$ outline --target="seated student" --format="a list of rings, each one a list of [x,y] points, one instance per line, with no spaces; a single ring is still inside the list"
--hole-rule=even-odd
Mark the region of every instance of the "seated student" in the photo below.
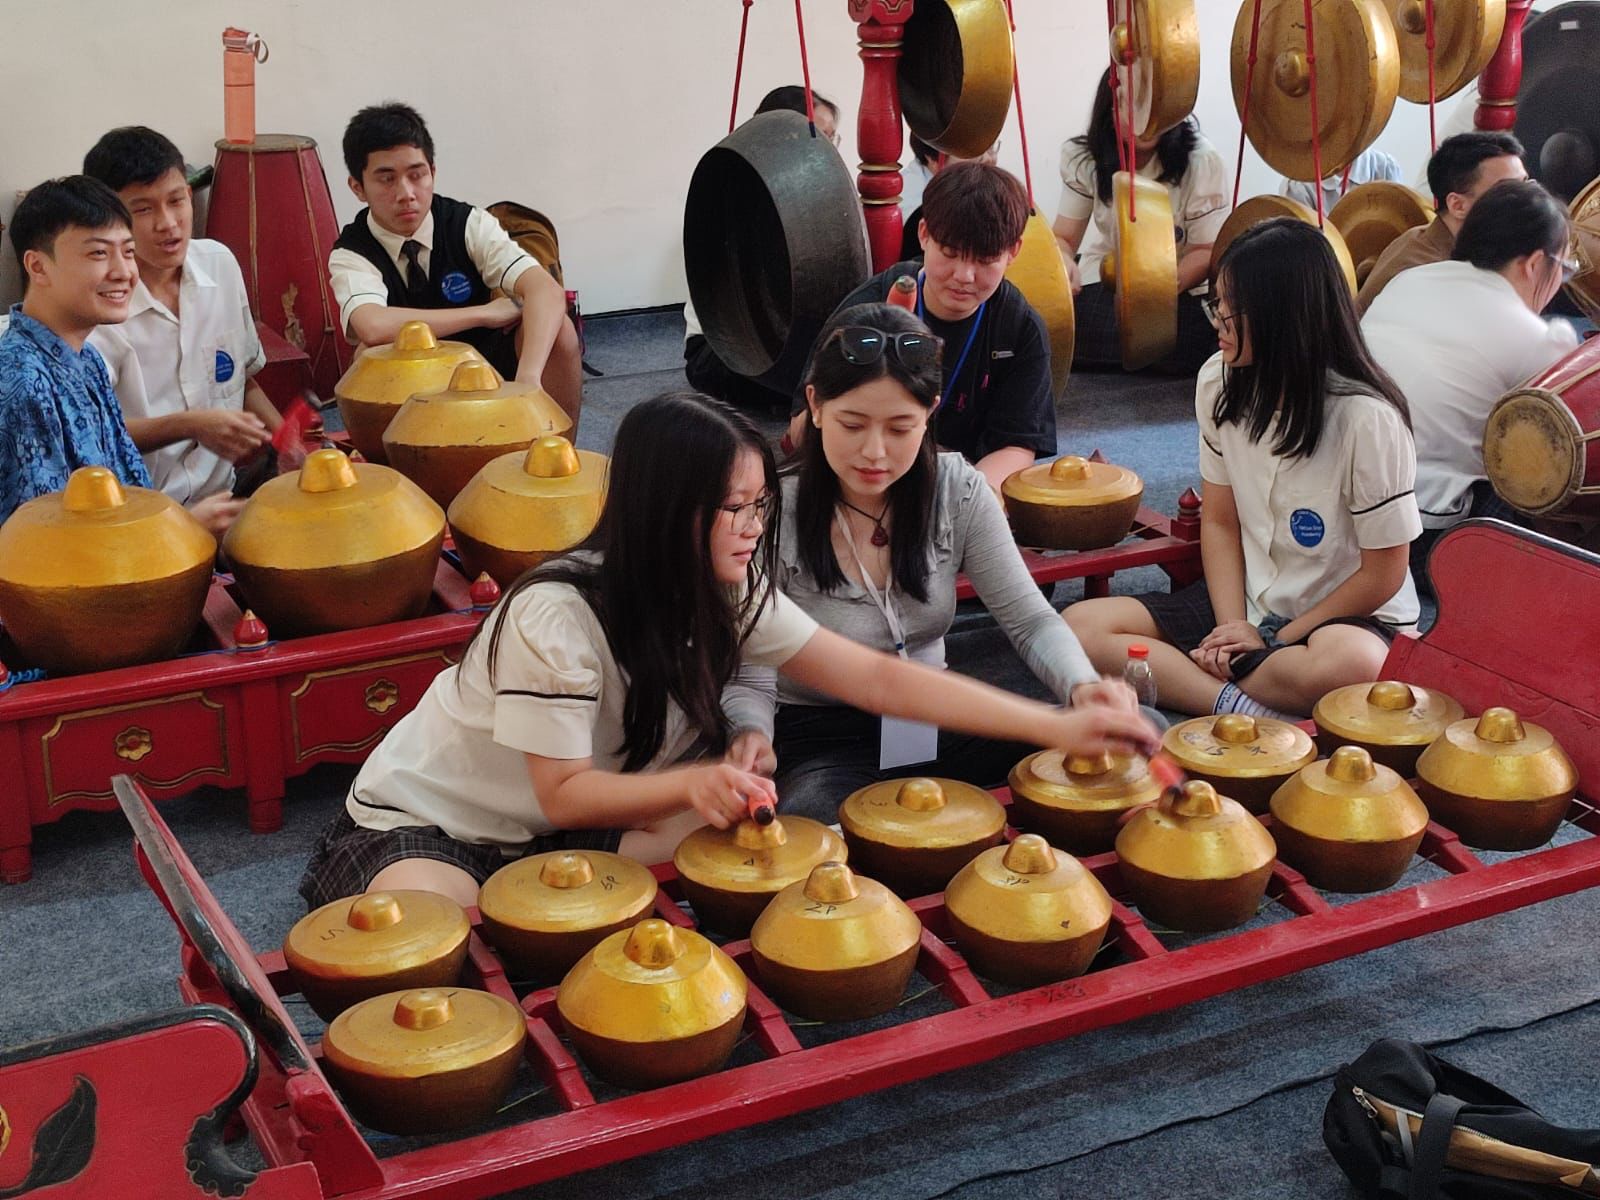
[[[686,378],[693,389],[738,406],[762,412],[786,408],[790,401],[789,395],[737,374],[724,364],[705,337],[692,301],[686,301],[684,308],[685,338],[683,351]],[[792,111],[805,114],[805,88],[789,85],[773,89],[757,104],[753,116],[774,111]],[[842,141],[838,129],[838,108],[833,102],[812,91],[813,111],[818,135],[837,149]]]
[[[1526,179],[1522,144],[1509,132],[1473,131],[1454,135],[1441,141],[1428,162],[1428,183],[1436,208],[1436,218],[1428,224],[1411,228],[1395,238],[1381,254],[1358,292],[1357,309],[1363,315],[1392,279],[1405,270],[1449,259],[1457,232],[1478,197],[1500,181]]]
[[[84,172],[117,192],[132,216],[135,254],[139,269],[126,322],[99,326],[88,339],[105,360],[129,433],[142,453],[155,486],[182,504],[236,492],[236,466],[271,455],[270,438],[283,419],[252,377],[266,364],[240,270],[232,252],[219,242],[192,238],[192,196],[179,149],[163,135],[144,126],[111,129],[85,156]]]
[[[1115,245],[1117,216],[1113,204],[1113,178],[1118,169],[1118,122],[1107,70],[1099,79],[1087,131],[1062,145],[1060,171],[1063,187],[1053,229],[1063,249],[1076,295],[1075,366],[1091,369],[1120,369],[1121,353],[1114,290],[1101,282],[1101,263]],[[1190,117],[1157,138],[1135,141],[1136,175],[1167,185],[1175,227],[1179,291],[1177,346],[1156,370],[1190,376],[1217,349],[1217,339],[1202,310],[1213,244],[1229,211],[1229,182],[1223,158]]]
[[[1415,267],[1392,280],[1362,320],[1362,331],[1376,362],[1394,379],[1409,403],[1417,451],[1416,497],[1424,531],[1411,545],[1411,563],[1420,585],[1427,553],[1441,532],[1471,516],[1521,520],[1494,493],[1485,475],[1482,442],[1488,415],[1504,393],[1561,359],[1579,344],[1569,323],[1538,316],[1577,265],[1569,260],[1570,224],[1566,209],[1537,181],[1501,182],[1480,195],[1461,225],[1450,261]]]
[[[1148,642],[1161,704],[1188,713],[1230,712],[1304,717],[1326,691],[1377,677],[1393,636],[1415,624],[1420,608],[1408,569],[1408,545],[1421,529],[1414,492],[1416,460],[1405,399],[1390,378],[1373,362],[1361,337],[1348,287],[1327,241],[1313,225],[1281,217],[1252,228],[1232,243],[1220,262],[1215,312],[1221,350],[1200,372],[1195,395],[1203,492],[1201,544],[1205,579],[1177,592],[1088,600],[1067,609],[1066,618],[1102,671],[1120,667],[1130,642]]]
[[[1007,476],[1056,450],[1056,426],[1047,335],[1042,320],[1004,273],[1018,253],[1030,206],[1019,180],[991,163],[969,162],[945,168],[930,181],[924,196],[924,216],[917,229],[925,260],[898,263],[872,277],[840,302],[834,315],[859,304],[885,302],[896,279],[907,274],[918,279],[917,313],[943,342],[942,404],[933,429],[937,444],[972,461],[996,492]],[[787,443],[796,447],[810,415],[803,390],[793,400]]]
[[[940,345],[913,313],[888,304],[867,304],[837,313],[820,335],[805,387],[808,408],[798,470],[782,480],[783,519],[774,584],[823,627],[877,650],[943,668],[945,639],[955,611],[957,574],[964,571],[1024,661],[1060,703],[1107,703],[1133,711],[1134,693],[1120,682],[1103,682],[1073,635],[1032,582],[998,501],[981,474],[958,454],[936,451],[929,422],[940,401]],[[831,823],[844,796],[881,779],[917,773],[957,778],[984,786],[996,785],[1028,750],[1013,742],[924,728],[904,736],[902,728],[766,669],[742,670],[723,702],[735,728],[753,730],[774,741],[781,809]]]
[[[967,161],[979,161],[993,165],[997,162],[1000,145],[998,140],[976,159],[962,159],[937,150],[910,134],[908,140],[915,163],[902,177],[909,182],[903,186],[901,205],[903,216],[902,244],[899,256],[901,260],[922,259],[922,252],[919,235],[919,227],[923,215],[922,198],[928,180],[945,167]]]
[[[598,527],[583,548],[543,564],[509,588],[456,665],[438,675],[418,704],[382,741],[357,776],[346,805],[316,846],[299,890],[312,907],[374,887],[437,890],[470,905],[485,878],[510,858],[563,846],[614,849],[648,863],[667,859],[683,835],[705,822],[723,829],[746,814],[749,797],[775,799],[765,738],[731,735],[721,692],[741,662],[773,666],[804,686],[827,690],[863,709],[1077,751],[1118,743],[1149,752],[1157,742],[1154,729],[1138,714],[1104,705],[1066,712],[863,647],[823,629],[774,588],[776,546],[765,528],[778,516],[777,471],[763,436],[743,414],[719,402],[688,393],[647,399],[627,413],[616,432],[609,491]]]
[[[1348,190],[1369,182],[1403,182],[1403,174],[1397,159],[1385,152],[1368,148],[1354,159],[1347,170],[1342,170],[1321,180],[1321,189],[1324,212],[1331,212]],[[1285,178],[1280,187],[1281,194],[1297,201],[1315,212],[1317,203],[1317,191],[1310,182]]]
[[[406,104],[390,103],[361,109],[346,126],[342,148],[351,191],[367,205],[341,233],[328,260],[331,283],[348,337],[366,346],[391,342],[405,322],[425,320],[437,336],[469,342],[506,378],[543,386],[577,424],[581,405],[582,361],[577,333],[566,313],[565,290],[481,208],[435,194],[434,142],[421,116]]]

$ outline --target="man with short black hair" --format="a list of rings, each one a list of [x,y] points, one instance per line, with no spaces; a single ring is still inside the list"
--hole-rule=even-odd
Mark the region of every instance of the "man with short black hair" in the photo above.
[[[917,315],[943,340],[944,383],[933,429],[939,447],[959,452],[976,465],[996,492],[1006,477],[1057,450],[1048,337],[1041,318],[1004,274],[1017,255],[1030,208],[1024,188],[1014,176],[991,164],[975,161],[948,166],[928,181],[918,233],[925,259],[901,262],[876,275],[841,301],[835,311],[886,300],[896,279],[906,274],[918,280]],[[803,393],[795,397],[788,440],[797,445],[807,414]]]

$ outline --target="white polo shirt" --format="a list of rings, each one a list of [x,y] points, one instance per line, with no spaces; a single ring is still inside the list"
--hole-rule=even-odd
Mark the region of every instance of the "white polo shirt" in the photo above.
[[[1362,331],[1377,362],[1393,377],[1410,404],[1417,455],[1416,496],[1424,528],[1445,529],[1464,519],[1470,510],[1472,484],[1486,478],[1481,443],[1487,418],[1502,395],[1574,350],[1580,339],[1566,320],[1547,321],[1530,310],[1503,275],[1462,262],[1446,261],[1415,267],[1394,277],[1376,298],[1362,321]]]
[[[104,359],[125,419],[144,419],[212,409],[242,411],[247,380],[261,370],[266,361],[250,308],[241,271],[230,249],[219,242],[196,238],[189,242],[179,286],[179,312],[175,314],[153,297],[143,280],[134,287],[126,322],[98,327],[88,337]],[[157,488],[182,505],[221,492],[232,492],[234,465],[192,440],[183,440],[141,455]]]
[[[378,830],[435,824],[458,841],[497,845],[512,857],[535,836],[553,829],[532,789],[523,754],[559,759],[591,758],[596,769],[615,773],[622,768],[623,717],[628,685],[593,610],[572,585],[551,582],[534,584],[509,599],[492,682],[486,669],[489,639],[500,613],[492,611],[461,663],[438,674],[416,707],[385,736],[355,779],[346,808],[358,825]],[[784,595],[775,592],[752,629],[742,651],[742,663],[780,668],[809,641],[818,624]],[[681,709],[668,699],[662,747],[646,769],[657,770],[676,763],[693,745],[697,736]]]
[[[1219,425],[1212,416],[1225,371],[1220,351],[1200,369],[1196,391],[1200,470],[1204,481],[1232,488],[1242,535],[1248,620],[1257,624],[1269,614],[1294,619],[1314,606],[1359,569],[1361,551],[1409,544],[1421,531],[1414,493],[1416,462],[1413,440],[1398,412],[1383,399],[1363,394],[1328,394],[1323,433],[1314,454],[1293,460],[1272,453],[1273,430],[1259,442],[1252,441],[1247,427],[1236,423]],[[1413,626],[1419,615],[1419,601],[1409,571],[1400,589],[1371,616],[1398,627]]]
[[[474,205],[468,216],[464,233],[466,251],[487,287],[511,296],[524,271],[539,267],[538,261],[519,246],[492,215]],[[329,256],[330,283],[340,310],[340,319],[348,340],[354,342],[349,323],[352,312],[366,304],[388,305],[388,288],[378,267],[356,251],[337,246]],[[383,229],[368,211],[368,227],[404,278],[406,268],[400,250],[407,240],[416,240],[422,247],[417,260],[424,273],[430,269],[435,221],[430,211],[417,231],[408,237]]]

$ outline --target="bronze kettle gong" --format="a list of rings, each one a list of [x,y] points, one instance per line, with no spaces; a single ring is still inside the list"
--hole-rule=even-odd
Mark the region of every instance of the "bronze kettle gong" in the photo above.
[[[990,793],[970,784],[948,779],[911,778],[885,780],[852,793],[839,808],[840,826],[853,863],[861,872],[882,881],[905,899],[940,892],[957,871],[984,850],[1000,842],[1005,826],[1004,809]]]
[[[1233,713],[1190,719],[1166,730],[1161,744],[1190,778],[1205,780],[1253,813],[1266,813],[1275,789],[1316,758],[1316,748],[1309,735],[1295,725],[1279,720]]]
[[[1328,759],[1311,763],[1278,789],[1272,798],[1273,834],[1281,859],[1301,872],[1313,886],[1339,892],[1372,892],[1394,885],[1409,867],[1428,827],[1428,811],[1407,782],[1395,771],[1375,761],[1364,747],[1341,745]]]
[[[1012,794],[1010,821],[1019,828],[1043,835],[1051,845],[1077,855],[1101,854],[1112,849],[1123,813],[1158,799],[1162,788],[1150,773],[1144,757],[1104,752],[1097,756],[1067,755],[1058,750],[1044,750],[1024,758],[1012,770],[1007,781]]]
[[[1475,721],[1469,718],[1451,724],[1417,761],[1418,791],[1434,818],[1457,833],[1468,846],[1496,850],[1526,850],[1542,845],[1553,837],[1575,795],[1578,781],[1576,769],[1547,728],[1522,719],[1510,708],[1490,707]]]
[[[483,362],[477,351],[467,343],[438,340],[426,323],[418,321],[402,325],[393,343],[366,349],[354,359],[334,388],[340,416],[354,446],[368,462],[386,463],[382,437],[389,423],[412,395],[439,391],[447,387],[455,368],[465,361]]]
[[[1376,761],[1396,771],[1402,779],[1414,778],[1419,756],[1449,725],[1464,718],[1462,706],[1444,693],[1394,680],[1383,680],[1370,684],[1358,684],[1334,690],[1321,698],[1312,710],[1320,753],[1331,755],[1342,745],[1362,746]]]
[[[700,925],[731,937],[744,937],[774,896],[793,883],[804,881],[815,866],[825,861],[845,861],[848,851],[845,843],[830,827],[806,818],[789,816],[774,819],[764,826],[748,818],[727,831],[705,826],[687,835],[676,849],[673,860],[685,893]]]

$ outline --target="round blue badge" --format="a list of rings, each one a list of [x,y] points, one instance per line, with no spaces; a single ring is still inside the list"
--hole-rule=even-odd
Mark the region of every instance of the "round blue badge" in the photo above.
[[[463,273],[457,271],[446,274],[441,281],[440,290],[444,299],[453,304],[461,304],[468,300],[472,291],[471,283]]]
[[[1289,520],[1291,534],[1300,546],[1310,548],[1319,545],[1325,535],[1325,524],[1319,514],[1313,510],[1302,508],[1293,511]]]
[[[235,363],[231,356],[224,350],[219,348],[216,353],[215,366],[215,378],[217,383],[224,383],[230,381],[235,372]]]

